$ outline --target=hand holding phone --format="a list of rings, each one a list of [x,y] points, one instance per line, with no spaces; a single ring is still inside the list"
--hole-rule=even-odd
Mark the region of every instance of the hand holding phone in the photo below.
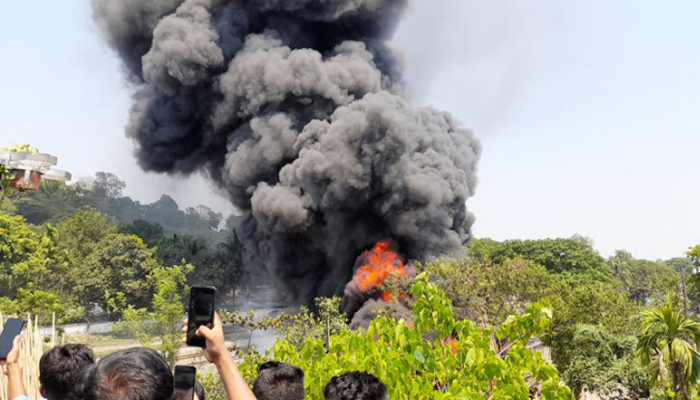
[[[196,377],[196,368],[192,366],[176,366],[174,376],[174,392],[172,400],[194,400],[194,389]]]
[[[7,362],[8,357],[13,349],[13,345],[15,341],[15,338],[19,335],[25,324],[25,320],[21,318],[9,318],[6,322],[3,330],[0,336],[0,360],[6,360]]]
[[[203,325],[212,328],[214,321],[214,313],[216,293],[216,288],[211,286],[192,286],[190,293],[190,301],[188,315],[188,321],[186,342],[188,346],[193,346],[206,348],[206,342],[205,338],[195,334],[198,328]]]

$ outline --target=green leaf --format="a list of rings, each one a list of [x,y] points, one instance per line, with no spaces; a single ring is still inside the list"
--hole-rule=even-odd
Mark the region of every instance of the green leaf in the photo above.
[[[422,364],[425,363],[425,359],[423,355],[419,349],[416,349],[414,352],[414,356],[416,360]]]

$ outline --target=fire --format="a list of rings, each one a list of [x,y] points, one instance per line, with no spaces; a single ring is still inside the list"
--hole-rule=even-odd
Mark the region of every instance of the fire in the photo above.
[[[399,278],[405,278],[407,275],[405,260],[395,250],[395,246],[392,239],[387,239],[379,242],[370,250],[363,253],[357,260],[361,260],[361,265],[357,270],[353,279],[358,287],[365,291],[372,291],[379,287],[392,273],[397,272]],[[383,300],[388,301],[392,300],[392,295],[387,292],[382,292],[379,297]]]

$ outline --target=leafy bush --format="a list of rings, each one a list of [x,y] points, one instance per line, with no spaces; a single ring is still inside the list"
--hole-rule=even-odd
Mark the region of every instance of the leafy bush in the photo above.
[[[528,307],[526,313],[518,317],[511,316],[497,329],[493,327],[480,328],[469,320],[456,320],[450,302],[434,283],[429,283],[427,273],[418,276],[411,290],[414,300],[412,321],[400,320],[379,316],[371,324],[367,331],[344,331],[330,335],[328,351],[322,338],[308,338],[296,348],[290,341],[278,340],[273,347],[274,359],[300,366],[306,373],[305,387],[307,399],[320,399],[327,382],[334,376],[353,370],[367,371],[375,375],[387,385],[391,399],[438,399],[455,398],[478,399],[527,399],[530,395],[531,387],[539,387],[539,394],[547,399],[573,399],[571,391],[561,384],[556,367],[542,359],[540,354],[526,348],[527,341],[534,335],[542,333],[547,327],[551,316],[548,310],[536,304]],[[256,363],[247,360],[240,368],[250,382],[254,378]],[[499,339],[507,338],[511,346],[498,354],[492,345],[494,336]]]

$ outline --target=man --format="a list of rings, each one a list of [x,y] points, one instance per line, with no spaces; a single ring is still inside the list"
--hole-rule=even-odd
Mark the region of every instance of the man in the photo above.
[[[386,386],[374,376],[368,373],[354,371],[356,372],[348,372],[340,376],[333,377],[324,390],[324,396],[325,400],[388,400],[388,395]]]
[[[51,349],[42,355],[39,365],[40,374],[39,378],[40,382],[40,392],[43,397],[49,400],[69,400],[79,398],[79,387],[85,372],[90,365],[94,364],[95,360],[93,351],[85,345],[81,344],[69,344],[64,346],[58,346]]]
[[[289,364],[277,362],[267,362],[262,364],[258,368],[258,376],[253,385],[253,393],[258,400],[303,400],[305,395],[304,384],[304,373],[302,369]]]
[[[154,350],[145,348],[133,348],[113,353],[103,358],[90,367],[85,378],[83,391],[85,400],[170,400],[173,393],[173,375],[167,363],[161,355]]]

